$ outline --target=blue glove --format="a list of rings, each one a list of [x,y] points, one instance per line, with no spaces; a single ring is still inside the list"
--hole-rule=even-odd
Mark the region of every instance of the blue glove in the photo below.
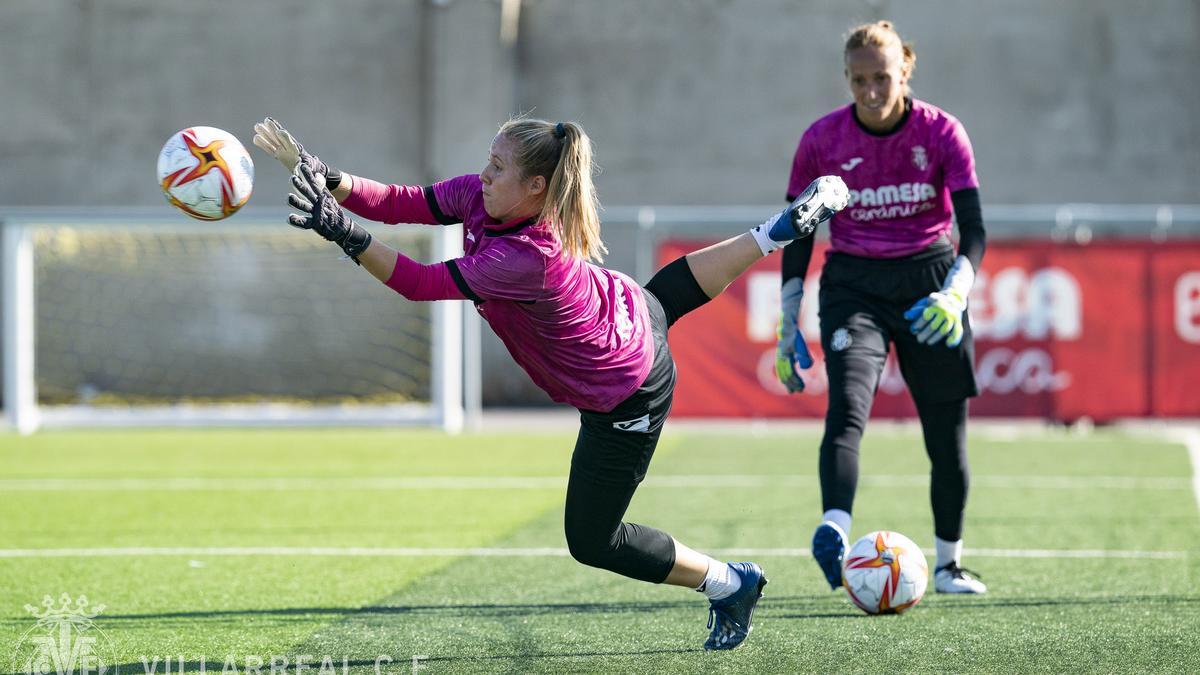
[[[782,306],[779,323],[777,327],[776,372],[778,378],[791,394],[804,391],[805,383],[797,371],[810,368],[814,363],[806,342],[798,326],[798,314],[803,295],[802,280],[797,276],[785,282],[782,291]]]
[[[920,343],[934,345],[946,338],[946,347],[953,348],[960,344],[963,336],[963,315],[966,309],[966,301],[954,291],[939,291],[921,299],[905,312],[904,319],[912,321],[910,329]]]

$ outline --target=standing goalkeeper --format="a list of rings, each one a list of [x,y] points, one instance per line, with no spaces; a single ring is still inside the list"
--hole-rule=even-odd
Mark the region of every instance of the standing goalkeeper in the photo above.
[[[963,521],[969,478],[966,445],[967,399],[978,394],[973,368],[973,342],[965,305],[986,245],[974,161],[968,137],[959,121],[933,105],[912,98],[907,85],[916,57],[887,20],[856,27],[847,38],[843,62],[854,102],[819,119],[803,135],[796,152],[789,187],[789,200],[817,175],[840,174],[851,190],[851,205],[830,220],[831,247],[821,277],[819,300],[821,341],[830,389],[819,463],[824,514],[812,540],[812,552],[832,588],[840,587],[858,475],[859,446],[890,344],[894,345],[901,371],[916,404],[932,469],[930,490],[936,540],[935,589],[939,592],[981,594],[987,587],[960,567]],[[780,379],[793,394],[805,388],[799,372],[813,362],[796,323],[812,249],[812,237],[786,247],[782,263],[782,312],[776,370]],[[951,243],[952,216],[957,218],[961,239],[957,252]]]

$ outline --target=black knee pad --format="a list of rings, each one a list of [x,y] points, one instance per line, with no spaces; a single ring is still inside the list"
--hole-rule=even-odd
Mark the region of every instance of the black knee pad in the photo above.
[[[611,566],[610,561],[617,549],[610,536],[586,531],[580,528],[567,526],[566,531],[566,538],[569,551],[573,559],[582,564],[595,567],[607,569]]]
[[[645,286],[646,290],[654,294],[662,305],[667,318],[667,325],[671,326],[685,314],[707,303],[710,299],[701,288],[684,256],[676,259],[658,271]]]

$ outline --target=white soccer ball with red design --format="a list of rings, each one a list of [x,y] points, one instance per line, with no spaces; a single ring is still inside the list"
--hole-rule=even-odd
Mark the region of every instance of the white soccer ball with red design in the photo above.
[[[900,613],[917,604],[923,596],[929,582],[929,571],[924,555],[916,544],[901,534],[889,531],[876,531],[863,536],[852,545],[843,560],[843,584],[852,602],[868,614]]]
[[[158,157],[157,170],[158,181],[168,202],[194,218],[205,220],[219,220],[231,216],[249,200],[253,185],[253,163],[244,146],[231,133],[212,127],[196,126],[184,129],[173,135],[163,147]]]

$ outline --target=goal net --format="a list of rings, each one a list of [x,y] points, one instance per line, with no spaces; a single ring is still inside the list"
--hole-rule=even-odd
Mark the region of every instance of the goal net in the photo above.
[[[461,303],[412,303],[392,292],[314,234],[297,232],[279,221],[240,214],[229,222],[210,223],[148,218],[132,212],[52,217],[48,214],[5,217],[5,407],[17,428],[78,425],[209,424],[366,424],[407,422],[456,428],[461,419]],[[373,228],[379,239],[421,261],[456,256],[459,228],[415,226]]]

